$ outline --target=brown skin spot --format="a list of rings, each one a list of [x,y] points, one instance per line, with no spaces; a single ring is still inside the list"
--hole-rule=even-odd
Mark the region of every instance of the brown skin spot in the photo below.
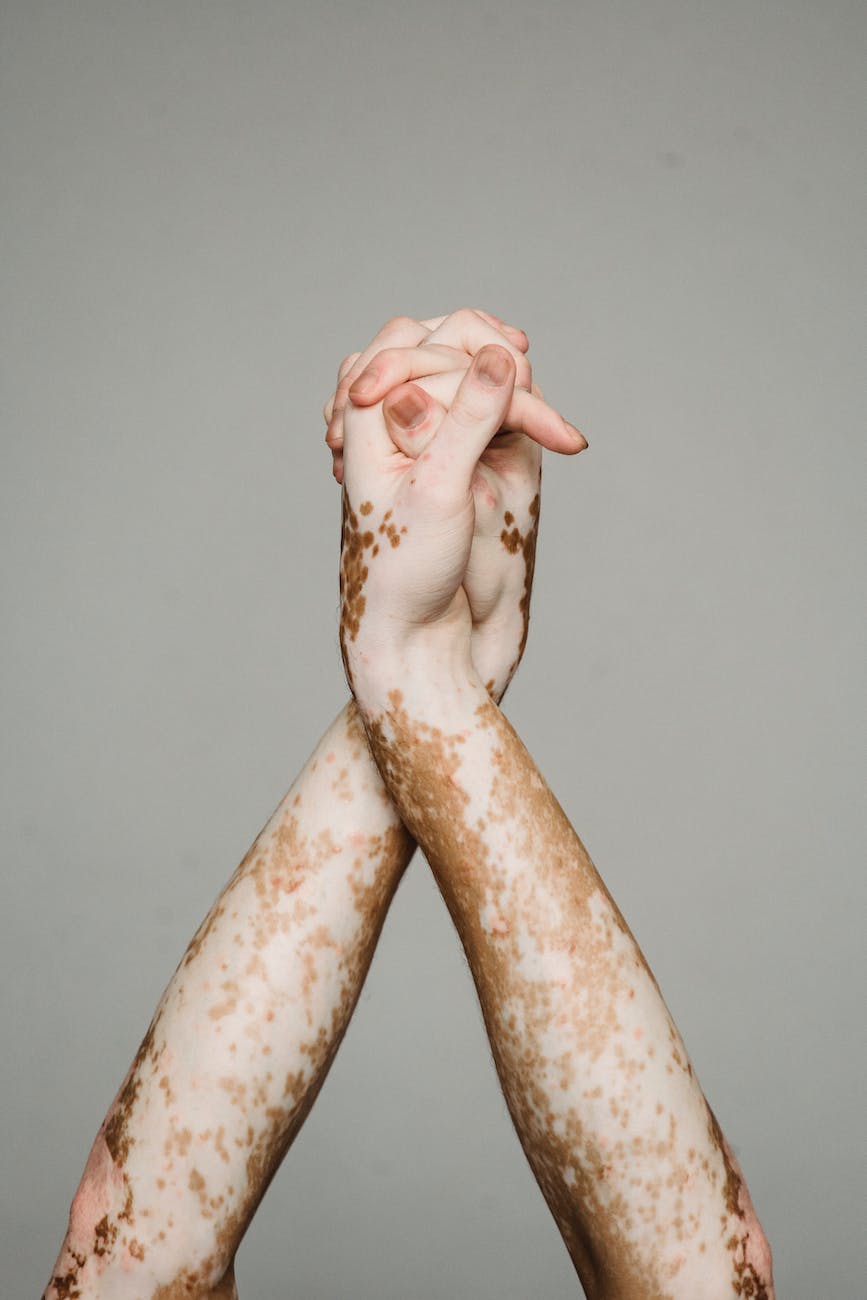
[[[214,1147],[217,1153],[225,1163],[229,1163],[230,1158],[224,1142],[225,1130],[221,1125],[218,1129],[214,1139]]]
[[[351,684],[352,680],[348,662],[347,644],[356,639],[366,607],[366,598],[363,590],[369,573],[368,560],[379,554],[379,544],[373,531],[369,528],[362,532],[357,515],[344,488],[342,506],[340,579],[340,647],[347,679]],[[402,535],[407,532],[406,525],[398,528],[392,519],[393,510],[387,510],[376,532],[394,548],[399,546]],[[372,503],[368,501],[359,506],[359,514],[369,516],[373,509]]]
[[[134,1139],[129,1134],[130,1120],[141,1085],[143,1072],[147,1063],[156,1064],[158,1053],[154,1047],[155,1031],[160,1016],[157,1012],[141,1044],[125,1081],[105,1123],[103,1136],[114,1163],[121,1169],[125,1164]]]
[[[753,1210],[739,1167],[711,1106],[707,1102],[708,1126],[711,1138],[721,1155],[725,1171],[725,1179],[722,1191],[724,1203],[728,1214],[737,1217],[744,1227],[755,1215],[747,1213],[747,1206]],[[732,1253],[734,1274],[733,1285],[735,1295],[754,1300],[769,1300],[768,1279],[762,1279],[752,1260],[748,1259],[750,1230],[732,1233],[726,1241],[727,1249]],[[728,1224],[728,1218],[724,1216],[722,1220],[723,1225]]]
[[[88,1257],[75,1251],[69,1251],[74,1267],[65,1274],[55,1275],[52,1279],[49,1289],[53,1289],[53,1300],[74,1300],[82,1295],[78,1282],[79,1272],[84,1266]],[[46,1300],[48,1295],[46,1291]]]
[[[75,1300],[83,1294],[78,1286],[78,1271],[74,1270],[64,1275],[56,1275],[52,1280],[52,1285],[54,1289],[56,1300]]]
[[[340,585],[341,612],[340,631],[341,645],[356,638],[366,605],[363,589],[368,573],[363,554],[364,544],[357,517],[349,502],[348,494],[344,490],[342,502]],[[368,510],[363,512],[368,514],[373,505],[367,501]],[[370,538],[370,544],[373,540],[372,534],[368,532],[363,535]]]
[[[711,1138],[721,1155],[725,1170],[725,1183],[723,1189],[723,1195],[726,1208],[729,1213],[743,1219],[745,1214],[740,1205],[741,1180],[734,1166],[732,1156],[717,1119],[709,1104],[707,1104],[708,1116],[708,1125]]]
[[[94,1236],[93,1253],[100,1257],[109,1254],[117,1238],[118,1232],[117,1225],[111,1222],[107,1214],[97,1224],[94,1230]]]
[[[514,527],[511,531],[504,529],[501,533],[501,540],[507,551],[511,554],[516,554],[523,540],[522,536],[518,528]]]
[[[522,636],[517,655],[510,669],[510,675],[514,672],[523,655],[526,645],[529,631],[530,603],[534,574],[541,497],[538,491],[529,505],[530,525],[524,535],[514,523],[514,515],[509,511],[505,512],[504,519],[505,526],[501,532],[501,542],[509,553],[515,555],[522,552],[525,566],[524,588],[519,604],[523,622]]]
[[[173,1128],[171,1134],[164,1142],[164,1154],[169,1159],[175,1150],[181,1159],[185,1158],[191,1145],[193,1136],[191,1131],[188,1127],[181,1130]]]
[[[733,1248],[733,1263],[735,1275],[733,1282],[734,1293],[749,1300],[769,1300],[769,1293],[766,1282],[758,1274],[753,1264],[747,1260],[748,1233],[737,1240]]]
[[[407,532],[405,525],[399,531],[395,524],[389,522],[392,512],[388,511],[383,518],[383,521],[378,530],[378,533],[385,536],[393,548],[399,547],[401,535]]]
[[[366,606],[366,600],[363,590],[369,571],[364,552],[374,545],[375,539],[372,531],[361,532],[357,516],[344,489],[342,500],[341,553],[340,570],[340,646],[347,677],[350,681],[346,645],[356,638]],[[373,509],[372,502],[363,502],[359,510],[362,515],[369,515]],[[385,522],[379,528],[380,533],[385,532]]]

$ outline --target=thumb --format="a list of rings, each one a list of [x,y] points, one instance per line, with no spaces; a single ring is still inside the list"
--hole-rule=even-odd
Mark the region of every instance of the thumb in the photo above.
[[[503,424],[512,401],[516,376],[515,361],[506,349],[497,345],[487,345],[478,352],[462,380],[453,400],[428,449],[425,476],[446,479],[451,487],[469,489],[477,462],[490,441]]]
[[[412,459],[417,459],[433,437],[436,430],[447,409],[415,383],[405,383],[394,388],[383,401],[382,412],[386,428],[393,444]]]

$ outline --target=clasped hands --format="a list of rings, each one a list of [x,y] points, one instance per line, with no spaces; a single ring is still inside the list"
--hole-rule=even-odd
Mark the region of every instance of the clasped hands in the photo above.
[[[344,501],[341,561],[341,646],[348,679],[363,712],[376,708],[380,688],[431,656],[463,671],[474,671],[493,698],[500,700],[521,658],[526,642],[538,520],[542,447],[572,455],[588,446],[582,435],[547,403],[532,377],[526,334],[490,314],[464,309],[445,317],[419,322],[403,316],[388,322],[364,351],[348,356],[339,368],[337,389],[324,407],[335,478],[343,487]]]

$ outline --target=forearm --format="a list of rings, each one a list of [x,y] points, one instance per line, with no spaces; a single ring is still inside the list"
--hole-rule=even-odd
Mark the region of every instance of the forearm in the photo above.
[[[350,702],[334,722],[198,930],[160,1002],[151,1027],[97,1137],[71,1213],[69,1230],[47,1294],[53,1300],[69,1295],[142,1298],[176,1284],[188,1296],[209,1295],[226,1274],[251,1215],[319,1091],[360,992],[389,903],[414,848],[372,762],[354,704]]]
[[[452,663],[420,672],[405,662],[392,677],[401,687],[391,693],[361,688],[371,748],[404,820],[427,855],[463,942],[475,978],[495,1060],[516,1129],[589,1297],[597,1298],[773,1296],[768,1251],[740,1172],[707,1105],[677,1030],[642,954],[577,836],[513,730],[470,671]]]

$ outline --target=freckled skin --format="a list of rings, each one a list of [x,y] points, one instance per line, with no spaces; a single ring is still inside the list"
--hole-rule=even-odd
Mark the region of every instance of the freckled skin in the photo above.
[[[737,1165],[703,1097],[657,988],[618,911],[565,818],[495,706],[526,644],[539,496],[504,513],[500,550],[523,563],[522,636],[508,671],[491,656],[495,674],[457,686],[460,707],[449,720],[413,691],[366,710],[369,740],[408,824],[422,837],[470,958],[506,1097],[525,1148],[590,1297],[773,1296],[768,1259],[764,1270],[755,1248],[758,1226]],[[166,1300],[236,1296],[233,1260],[244,1229],[321,1087],[361,987],[384,916],[414,845],[375,771],[354,706],[342,714],[241,864],[189,946],[96,1140],[70,1216],[70,1227],[46,1296]],[[408,530],[386,511],[378,524],[366,498],[355,512],[344,497],[341,644],[346,669],[367,612],[366,583],[372,561],[399,548]],[[704,1227],[702,1196],[709,1186],[719,1219],[716,1240],[698,1242],[708,1272],[696,1272],[685,1248],[671,1254],[667,1238],[689,1243]],[[731,1286],[713,1292],[708,1286],[724,1237]],[[677,1079],[702,1105],[671,1101]],[[483,476],[477,492],[492,511],[499,501]],[[479,757],[496,782],[479,790]],[[479,462],[493,463],[510,441],[508,435]],[[486,565],[475,574],[466,572],[468,594]],[[698,1198],[679,1195],[693,1182]],[[647,1087],[655,1068],[662,1087]],[[507,588],[498,574],[491,590]]]
[[[423,847],[465,947],[475,981],[501,1082],[518,1135],[590,1300],[674,1300],[733,1295],[773,1300],[768,1249],[740,1173],[702,1093],[689,1058],[645,959],[586,851],[519,739],[472,671],[454,674],[429,662],[420,676],[410,662],[391,674],[400,687],[366,686],[360,701],[372,751],[405,823]]]
[[[245,1228],[319,1091],[356,1001],[391,898],[415,846],[383,786],[353,701],[340,715],[194,935],[99,1133],[70,1216],[70,1227],[45,1297],[108,1297],[162,1300],[235,1297],[233,1259]],[[386,511],[379,520],[370,501],[362,500],[356,512],[344,498],[341,569],[341,650],[352,645],[363,623],[368,570],[380,554],[395,553],[407,531]],[[520,657],[520,622],[501,618],[491,636],[482,617],[473,632],[474,652],[492,698],[499,699]],[[474,576],[477,594],[496,593],[485,601],[485,614],[495,614],[521,583],[522,556],[486,555]],[[534,472],[524,506],[515,484],[516,508],[526,512],[539,476]]]
[[[506,550],[513,555],[520,553],[524,561],[524,587],[519,604],[522,621],[522,633],[517,657],[512,668],[512,672],[516,668],[525,650],[529,632],[530,603],[535,567],[535,562],[541,495],[537,492],[529,506],[530,522],[525,534],[516,526],[514,516],[510,510],[504,514],[504,527],[501,532],[501,541]]]
[[[474,468],[453,439],[432,440],[433,464],[414,496],[392,465],[374,417],[346,411],[343,456],[344,492],[385,505],[410,501],[408,538],[385,572],[372,560],[364,619],[349,651],[347,668],[375,760],[404,822],[426,854],[464,946],[473,973],[502,1087],[517,1133],[590,1300],[710,1300],[744,1294],[773,1300],[770,1253],[740,1175],[705,1099],[682,1041],[639,947],[566,816],[484,685],[492,680],[470,659],[465,594],[473,559],[462,572],[459,558],[467,543],[467,480],[471,477],[471,513],[485,500],[483,467],[503,406],[503,390],[482,393],[469,374],[452,407],[462,449],[481,449]],[[515,602],[526,641],[539,509],[538,496],[525,507],[492,492],[487,537],[508,558],[523,561],[523,591]]]
[[[69,1229],[45,1295],[51,1300],[104,1297],[114,1300],[172,1300],[236,1296],[232,1261],[246,1226],[321,1087],[359,995],[388,906],[414,848],[382,786],[353,703],[346,706],[198,929],[177,969],[96,1140],[70,1214]]]

